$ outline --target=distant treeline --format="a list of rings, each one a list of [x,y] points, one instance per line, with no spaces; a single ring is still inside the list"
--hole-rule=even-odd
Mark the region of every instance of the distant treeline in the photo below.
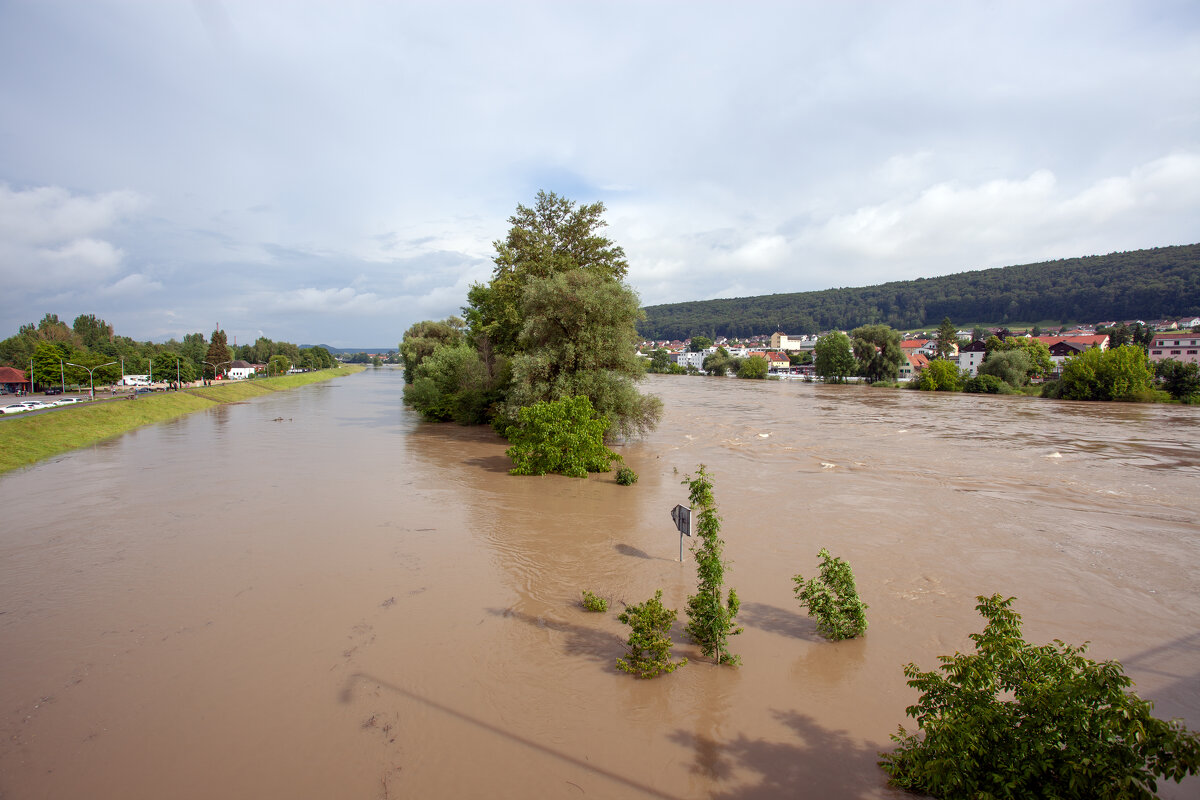
[[[1147,320],[1200,315],[1200,243],[981,270],[933,278],[894,282],[875,286],[647,306],[645,320],[638,325],[639,334],[648,339],[683,339],[692,335],[741,337],[778,331],[796,335],[882,323],[901,330],[932,329],[946,316],[957,322],[1000,325],[1012,322]]]

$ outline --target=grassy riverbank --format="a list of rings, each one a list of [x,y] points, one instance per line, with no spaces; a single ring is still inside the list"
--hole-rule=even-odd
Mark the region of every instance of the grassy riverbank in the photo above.
[[[71,450],[93,444],[137,428],[173,419],[220,404],[243,401],[255,397],[351,374],[361,371],[362,366],[347,366],[342,368],[250,381],[232,382],[174,392],[140,395],[136,401],[119,400],[82,404],[0,422],[0,474],[23,467]]]

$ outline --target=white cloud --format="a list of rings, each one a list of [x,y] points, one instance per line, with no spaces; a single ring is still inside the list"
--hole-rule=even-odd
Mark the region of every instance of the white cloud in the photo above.
[[[51,290],[80,289],[101,286],[119,272],[126,253],[102,236],[142,205],[142,201],[134,192],[122,191],[90,196],[72,194],[58,187],[40,187],[24,190],[14,190],[6,184],[0,184],[0,274],[10,288]]]
[[[99,290],[99,294],[109,297],[138,298],[162,290],[163,286],[162,282],[152,279],[145,275],[136,273],[124,277],[112,284]]]

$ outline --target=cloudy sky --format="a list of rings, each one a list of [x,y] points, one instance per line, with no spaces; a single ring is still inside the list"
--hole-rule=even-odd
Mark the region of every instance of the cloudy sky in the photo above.
[[[66,321],[93,312],[136,340],[157,340],[221,326],[241,344],[257,337],[340,346],[394,346],[411,322],[458,313],[470,284],[489,279],[493,250],[518,202],[531,205],[539,188],[607,207],[608,233],[628,253],[630,282],[646,304],[853,286],[1033,261],[1200,241],[1200,5],[1194,1],[946,2],[381,2],[278,0],[0,0],[0,338],[51,311]]]

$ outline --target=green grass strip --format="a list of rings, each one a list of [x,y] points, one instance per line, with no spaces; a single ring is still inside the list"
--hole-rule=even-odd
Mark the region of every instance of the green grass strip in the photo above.
[[[30,465],[62,453],[99,442],[141,427],[173,419],[220,404],[243,401],[258,396],[347,375],[362,371],[361,365],[261,380],[233,382],[176,392],[142,394],[134,401],[117,400],[68,406],[47,413],[24,415],[0,421],[0,474]]]

